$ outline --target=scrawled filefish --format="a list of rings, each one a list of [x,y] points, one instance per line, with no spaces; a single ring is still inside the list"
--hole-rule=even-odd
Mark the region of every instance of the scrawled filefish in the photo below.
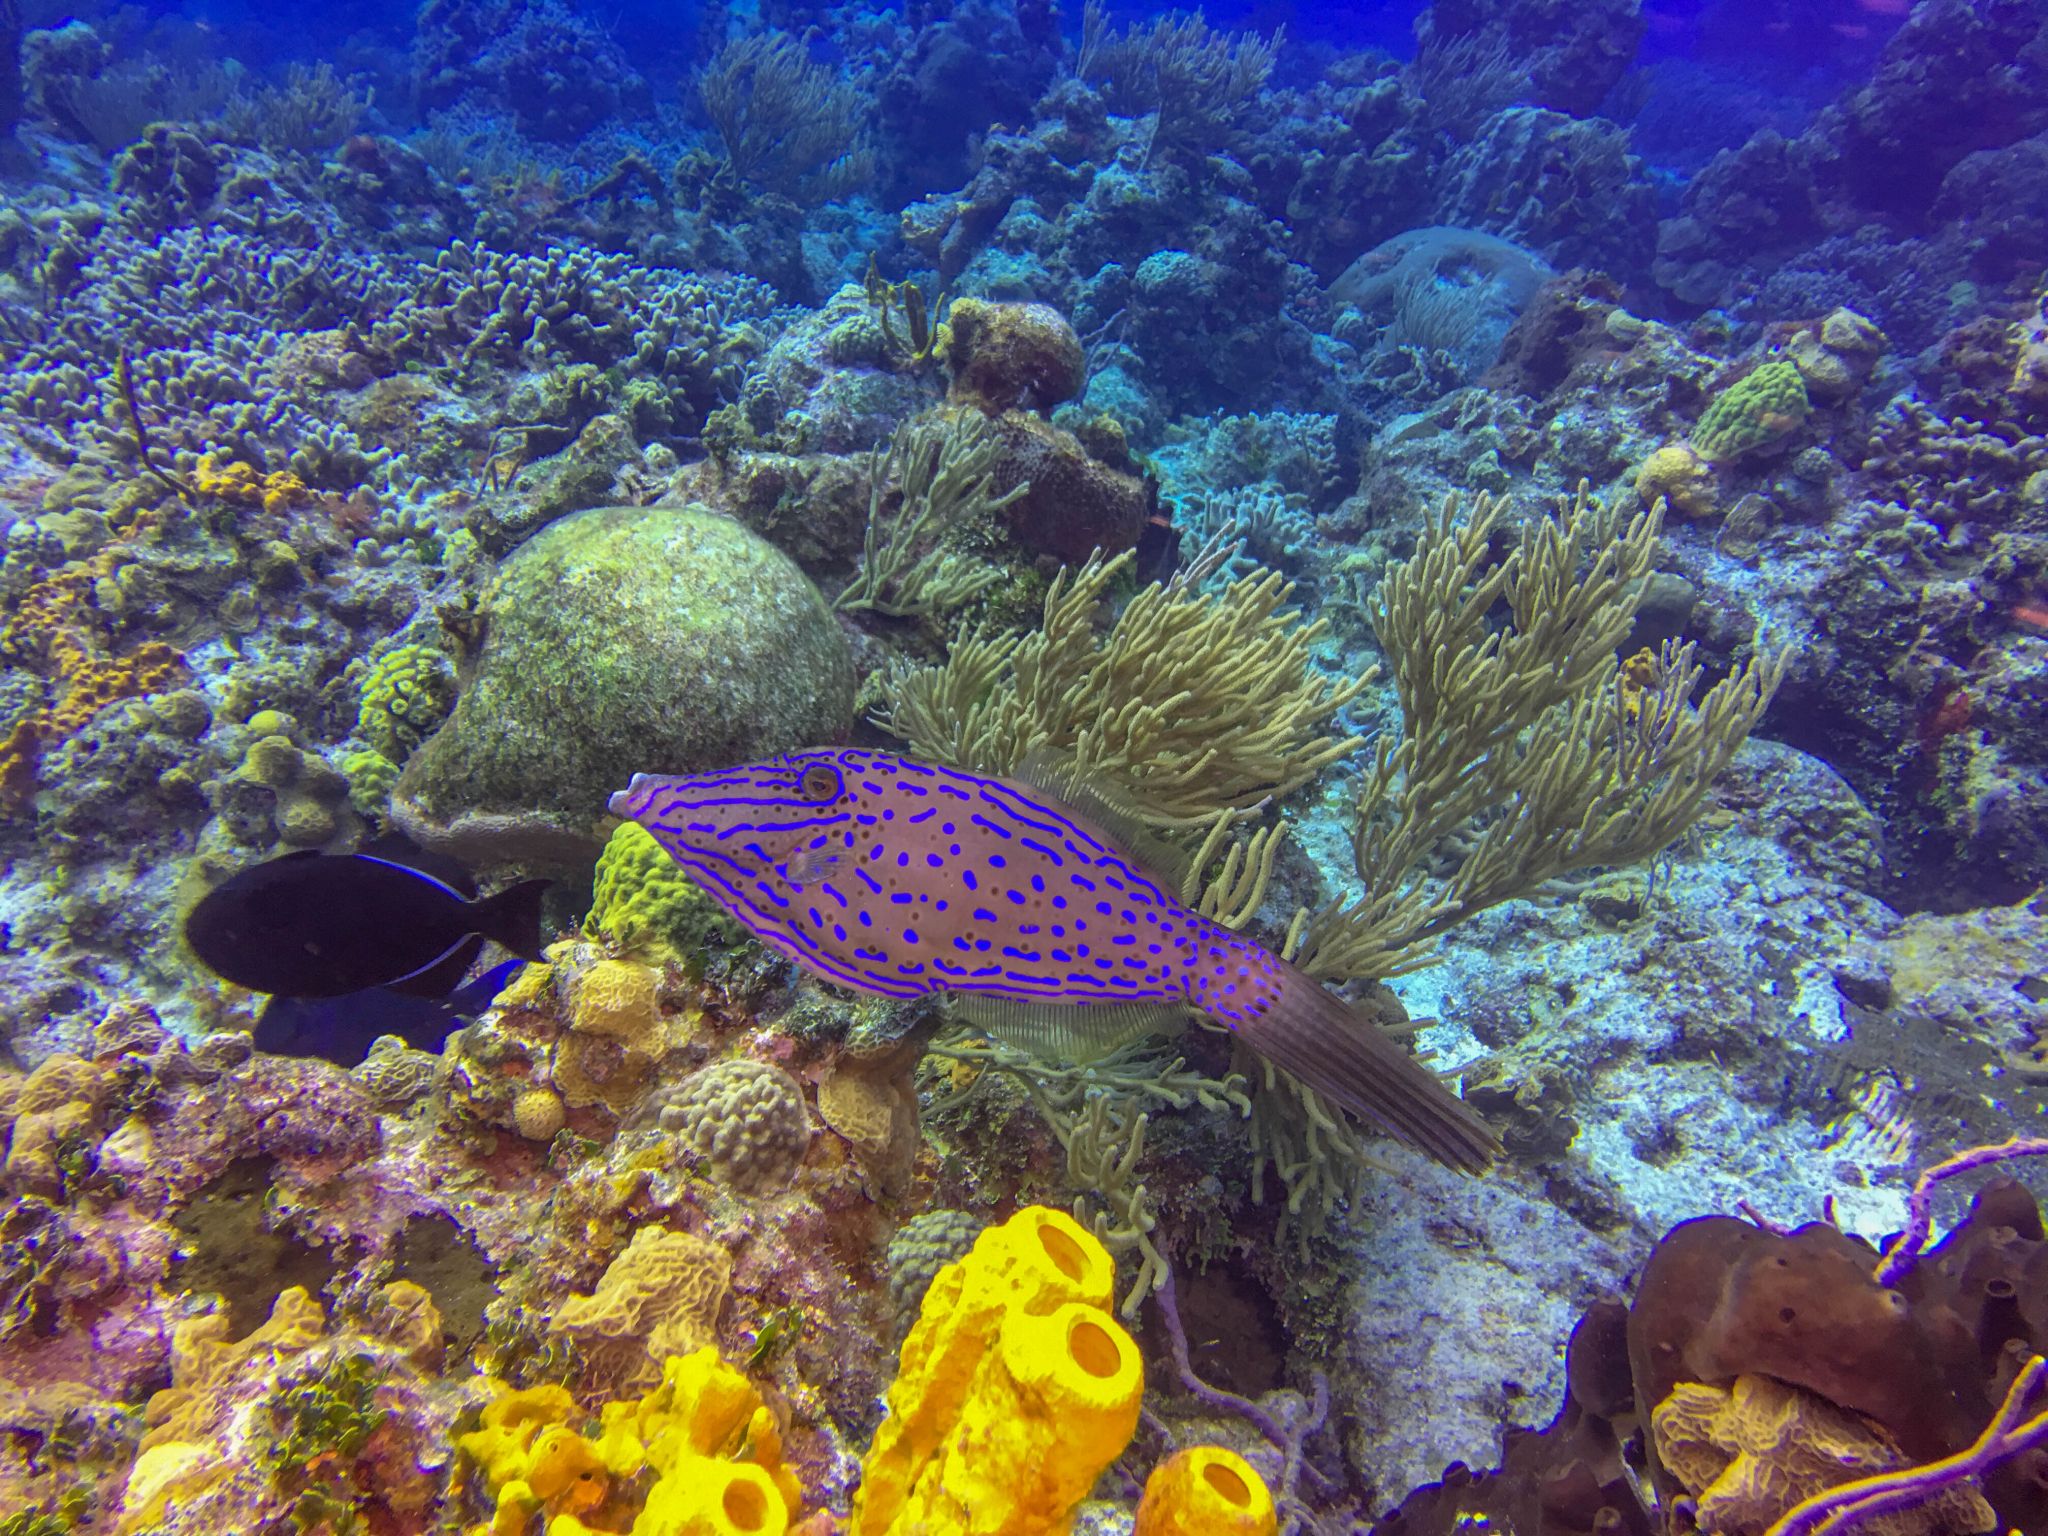
[[[944,989],[972,1001],[1025,1008],[1190,1009],[1230,1028],[1257,1052],[1342,1105],[1450,1166],[1475,1170],[1489,1163],[1497,1145],[1482,1120],[1398,1044],[1362,1022],[1342,1001],[1266,948],[1191,911],[1092,820],[1034,788],[867,749],[794,752],[773,762],[687,777],[640,775],[609,801],[612,812],[641,823],[726,911],[772,947],[825,978],[856,989],[909,999]]]

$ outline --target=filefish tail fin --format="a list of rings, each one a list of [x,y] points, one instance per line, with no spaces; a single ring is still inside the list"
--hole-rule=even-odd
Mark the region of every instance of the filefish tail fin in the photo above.
[[[473,930],[525,960],[537,962],[544,959],[541,926],[542,899],[552,883],[544,878],[518,883],[472,904],[469,912]]]
[[[1477,1173],[1490,1166],[1500,1149],[1498,1140],[1482,1119],[1398,1042],[1361,1019],[1350,1006],[1291,965],[1284,970],[1278,998],[1266,1013],[1237,1025],[1237,1032],[1256,1052],[1335,1103],[1450,1168]]]

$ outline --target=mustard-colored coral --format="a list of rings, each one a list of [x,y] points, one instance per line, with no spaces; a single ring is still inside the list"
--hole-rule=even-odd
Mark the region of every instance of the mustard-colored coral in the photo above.
[[[1660,1463],[1696,1502],[1694,1528],[1704,1536],[1750,1536],[1768,1529],[1803,1500],[1839,1484],[1911,1463],[1879,1425],[1805,1390],[1765,1377],[1745,1374],[1728,1387],[1682,1382],[1652,1412],[1652,1430]],[[1859,1520],[1859,1529],[1873,1536],[1927,1536],[1944,1531],[1992,1530],[1996,1516],[1971,1482],[1963,1481],[1916,1505]]]
[[[1182,1450],[1155,1468],[1147,1481],[1136,1517],[1134,1536],[1274,1536],[1278,1514],[1267,1485],[1254,1468],[1236,1453],[1221,1447],[1201,1446]]]
[[[1655,506],[1660,498],[1673,513],[1694,520],[1712,517],[1719,511],[1717,479],[1711,467],[1688,446],[1671,443],[1654,451],[1639,468],[1635,481],[1636,492],[1646,508]]]
[[[619,1040],[633,1050],[654,1054],[661,1033],[657,975],[649,966],[632,960],[599,959],[577,978],[571,993],[569,1027],[581,1033]]]
[[[580,970],[569,973],[567,985],[567,1033],[556,1043],[553,1064],[555,1086],[570,1107],[604,1104],[615,1112],[624,1113],[639,1098],[666,1043],[666,1027],[659,1008],[657,972],[639,960],[599,959]]]
[[[782,1463],[781,1429],[751,1383],[708,1346],[664,1361],[659,1383],[637,1400],[604,1404],[595,1437],[579,1432],[575,1400],[560,1386],[504,1392],[484,1410],[482,1427],[458,1441],[463,1454],[481,1469],[494,1506],[491,1521],[474,1529],[474,1536],[524,1536],[536,1514],[547,1517],[547,1536],[599,1536],[630,1531],[633,1536],[782,1536],[802,1504],[801,1486]]]
[[[193,476],[193,485],[202,494],[214,496],[237,504],[259,506],[269,513],[278,514],[312,499],[312,491],[297,475],[289,471],[273,471],[261,474],[252,466],[239,461],[222,461],[213,455],[203,455]]]
[[[983,1233],[966,1257],[940,1270],[901,1352],[900,1372],[888,1395],[888,1412],[863,1463],[863,1481],[853,1507],[851,1536],[907,1536],[916,1531],[944,1531],[962,1536],[1026,1536],[1067,1531],[1075,1507],[1128,1442],[1136,1424],[1144,1381],[1136,1346],[1107,1310],[1113,1299],[1115,1265],[1098,1240],[1062,1212],[1034,1206]]]
[[[663,1357],[692,1352],[713,1340],[718,1316],[730,1289],[731,1259],[721,1246],[690,1233],[643,1226],[607,1270],[592,1294],[571,1296],[556,1312],[555,1326],[576,1342],[588,1361],[622,1387],[638,1387],[653,1378]]]
[[[372,662],[363,678],[356,733],[372,750],[399,764],[443,721],[453,704],[457,688],[454,670],[446,655],[434,647],[415,644],[396,647]]]
[[[231,1340],[227,1314],[217,1311],[175,1323],[170,1341],[170,1386],[153,1394],[146,1407],[139,1455],[121,1491],[118,1536],[155,1536],[167,1530],[248,1530],[285,1516],[289,1499],[274,1480],[280,1458],[304,1457],[289,1434],[279,1435],[278,1408],[348,1376],[376,1393],[380,1420],[390,1412],[383,1396],[416,1390],[415,1366],[430,1365],[441,1349],[441,1325],[431,1301],[417,1285],[398,1281],[369,1297],[368,1326],[350,1337],[350,1351],[337,1353],[322,1307],[300,1286],[279,1293],[268,1319],[242,1339]]]
[[[50,1188],[62,1181],[58,1154],[66,1139],[88,1129],[112,1091],[112,1078],[107,1068],[77,1056],[61,1053],[48,1057],[17,1086],[11,1108],[13,1122],[4,1165],[8,1178],[30,1188]]]
[[[550,1141],[566,1124],[565,1108],[561,1096],[547,1088],[531,1088],[519,1094],[512,1104],[513,1127],[523,1139],[540,1142]]]
[[[1714,396],[1695,428],[1690,442],[1701,457],[1711,462],[1728,462],[1784,437],[1798,427],[1810,410],[1806,388],[1798,367],[1789,359],[1779,358],[1764,363]]]
[[[22,716],[0,743],[0,815],[20,809],[33,796],[41,752],[62,742],[106,706],[124,698],[141,696],[167,688],[182,668],[182,659],[166,643],[146,642],[123,656],[107,656],[93,599],[97,586],[127,559],[127,547],[155,531],[176,501],[140,510],[119,539],[86,561],[73,562],[32,585],[9,604],[5,626],[0,628],[0,658],[43,676],[49,688],[42,706]]]

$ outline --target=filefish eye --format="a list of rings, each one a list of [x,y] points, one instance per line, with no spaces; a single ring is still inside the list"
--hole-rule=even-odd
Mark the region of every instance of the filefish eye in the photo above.
[[[823,763],[814,763],[805,769],[799,781],[799,792],[805,800],[819,804],[827,804],[839,797],[841,789],[841,777],[837,771]]]

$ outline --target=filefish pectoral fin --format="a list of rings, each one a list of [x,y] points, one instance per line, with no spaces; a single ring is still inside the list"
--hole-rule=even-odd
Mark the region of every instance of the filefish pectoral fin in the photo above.
[[[1267,1011],[1236,1024],[1237,1034],[1264,1058],[1355,1115],[1449,1167],[1480,1173],[1496,1159],[1501,1145],[1485,1121],[1397,1041],[1359,1017],[1349,1005],[1293,966],[1285,967],[1277,999]]]
[[[830,877],[840,862],[838,854],[822,849],[807,848],[794,855],[788,862],[788,877],[792,885],[801,888],[818,884]]]
[[[948,1012],[994,1039],[1045,1060],[1084,1064],[1100,1059],[1148,1035],[1169,1036],[1179,1033],[1187,1024],[1188,1010],[1183,1004],[1133,1003],[1083,1004],[1028,1001],[983,994],[949,993]]]

